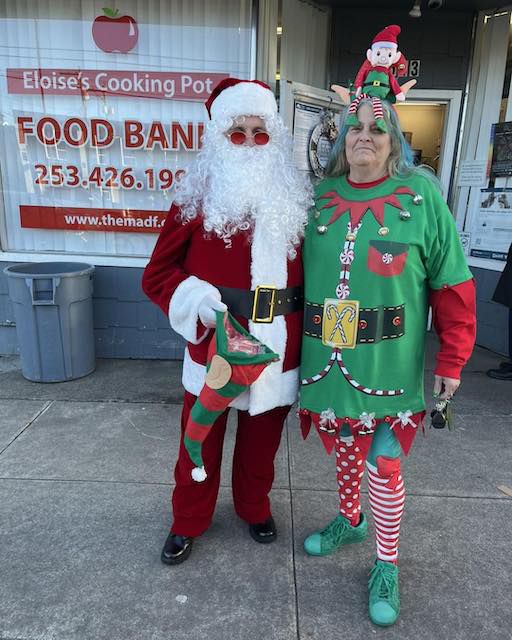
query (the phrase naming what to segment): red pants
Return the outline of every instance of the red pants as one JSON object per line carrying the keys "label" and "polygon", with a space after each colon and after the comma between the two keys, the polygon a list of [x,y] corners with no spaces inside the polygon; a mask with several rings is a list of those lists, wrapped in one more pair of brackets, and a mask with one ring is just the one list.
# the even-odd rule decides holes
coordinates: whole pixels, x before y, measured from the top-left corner
{"label": "red pants", "polygon": [[[245,411],[238,411],[238,422],[233,460],[232,483],[233,499],[236,512],[242,519],[251,524],[263,522],[271,515],[269,496],[274,477],[274,459],[279,447],[282,431],[290,406],[285,406],[254,416]],[[190,459],[183,442],[183,434],[190,411],[197,397],[186,391],[181,419],[181,434],[179,454],[175,470],[175,479],[176,485],[172,495],[172,504],[174,521],[171,529],[175,534],[192,537],[200,536],[211,524],[219,488],[223,444],[229,408],[214,423],[202,447],[202,457],[209,476],[204,482],[198,483],[191,478],[191,472],[195,465]]]}

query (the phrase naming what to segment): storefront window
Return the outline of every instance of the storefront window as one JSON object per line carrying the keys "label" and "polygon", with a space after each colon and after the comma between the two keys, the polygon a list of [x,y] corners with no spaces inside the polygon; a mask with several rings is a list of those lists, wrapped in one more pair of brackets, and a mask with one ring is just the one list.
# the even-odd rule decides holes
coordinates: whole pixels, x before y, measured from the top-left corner
{"label": "storefront window", "polygon": [[500,107],[500,111],[499,122],[504,122],[506,118],[507,109],[510,90],[510,86],[512,71],[512,23],[510,26],[509,41],[507,55],[505,74],[503,86],[502,98]]}
{"label": "storefront window", "polygon": [[118,8],[102,10],[98,2],[58,0],[40,8],[38,3],[4,3],[0,7],[0,167],[4,201],[0,211],[0,241],[3,252],[148,257],[172,200],[177,177],[185,170],[199,147],[205,116],[204,101],[220,78],[230,75],[248,79],[252,75],[253,43],[251,0],[177,0],[115,3]]}

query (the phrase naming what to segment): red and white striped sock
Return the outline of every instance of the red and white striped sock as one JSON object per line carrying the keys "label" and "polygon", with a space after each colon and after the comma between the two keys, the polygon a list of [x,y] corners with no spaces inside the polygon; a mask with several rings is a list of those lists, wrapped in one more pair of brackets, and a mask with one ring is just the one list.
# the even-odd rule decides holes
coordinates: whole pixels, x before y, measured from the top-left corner
{"label": "red and white striped sock", "polygon": [[377,467],[367,461],[368,475],[369,497],[370,506],[374,520],[376,531],[377,558],[383,561],[397,563],[398,551],[400,524],[404,508],[405,496],[404,484],[400,471],[400,459],[389,458],[382,456],[376,458]]}
{"label": "red and white striped sock", "polygon": [[361,508],[360,499],[360,487],[362,478],[364,474],[364,460],[359,447],[355,446],[353,438],[345,438],[341,439],[338,437],[335,441],[335,447],[337,478],[340,501],[340,514],[350,521],[351,526],[355,526],[359,525]]}

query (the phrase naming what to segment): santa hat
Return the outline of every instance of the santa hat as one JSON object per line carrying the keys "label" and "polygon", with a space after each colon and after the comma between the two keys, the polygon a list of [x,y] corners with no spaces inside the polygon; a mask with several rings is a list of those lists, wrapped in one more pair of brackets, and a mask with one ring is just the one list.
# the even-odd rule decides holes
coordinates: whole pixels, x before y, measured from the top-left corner
{"label": "santa hat", "polygon": [[271,88],[266,84],[257,80],[242,80],[235,78],[225,78],[216,85],[205,104],[207,110],[211,120],[220,120],[242,116],[258,116],[264,118],[274,116],[277,112],[277,104]]}
{"label": "santa hat", "polygon": [[382,46],[398,48],[397,38],[401,31],[401,28],[397,25],[389,25],[379,32],[374,38],[372,42],[372,48]]}

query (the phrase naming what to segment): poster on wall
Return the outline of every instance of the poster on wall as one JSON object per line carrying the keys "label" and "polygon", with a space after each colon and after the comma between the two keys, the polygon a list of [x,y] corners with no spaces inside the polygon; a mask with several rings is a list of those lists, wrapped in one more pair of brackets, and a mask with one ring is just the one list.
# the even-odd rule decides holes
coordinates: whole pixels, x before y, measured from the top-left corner
{"label": "poster on wall", "polygon": [[507,177],[512,176],[512,122],[493,123],[491,146],[492,144],[492,152],[490,170],[490,177]]}
{"label": "poster on wall", "polygon": [[295,101],[294,105],[293,128],[293,151],[294,161],[299,170],[311,173],[313,178],[322,178],[325,174],[325,169],[333,146],[338,134],[338,128],[336,122],[337,110],[316,105],[307,102]]}
{"label": "poster on wall", "polygon": [[481,189],[477,214],[474,218],[473,226],[470,237],[470,255],[474,257],[505,261],[509,247],[512,241],[512,189],[496,189]]}
{"label": "poster on wall", "polygon": [[250,5],[250,0],[227,0],[221,9],[208,8],[202,0],[191,0],[186,6],[176,0],[170,0],[164,7],[156,0],[143,4],[130,0],[118,4],[118,10],[99,10],[96,2],[81,2],[67,11],[63,0],[50,4],[56,18],[35,19],[27,2],[24,17],[4,18],[0,8],[0,166],[3,189],[3,217],[0,221],[2,250],[148,257],[169,209],[177,181],[197,153],[207,115],[203,104],[216,84],[225,76],[251,77],[251,38],[250,11],[241,11],[241,6]]}

